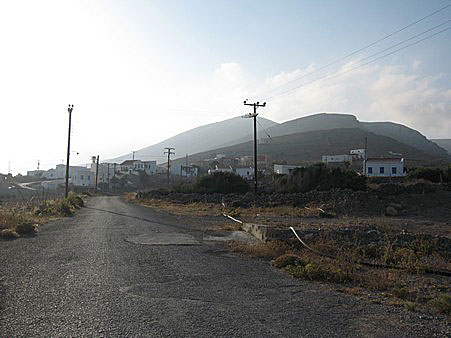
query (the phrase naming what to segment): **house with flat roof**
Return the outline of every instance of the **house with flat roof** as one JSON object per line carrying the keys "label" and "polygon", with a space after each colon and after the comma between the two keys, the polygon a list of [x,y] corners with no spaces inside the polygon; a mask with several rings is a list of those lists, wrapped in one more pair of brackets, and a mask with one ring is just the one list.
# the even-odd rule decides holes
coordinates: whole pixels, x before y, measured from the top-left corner
{"label": "house with flat roof", "polygon": [[367,177],[402,177],[406,176],[406,169],[404,166],[404,158],[368,158],[363,164],[363,171]]}

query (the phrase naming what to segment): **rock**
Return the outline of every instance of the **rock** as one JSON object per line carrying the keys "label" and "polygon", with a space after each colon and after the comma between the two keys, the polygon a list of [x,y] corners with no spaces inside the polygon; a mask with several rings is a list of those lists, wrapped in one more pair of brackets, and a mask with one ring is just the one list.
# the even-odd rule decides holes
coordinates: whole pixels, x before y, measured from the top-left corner
{"label": "rock", "polygon": [[388,206],[385,211],[385,215],[388,216],[396,216],[398,215],[398,211],[392,206]]}

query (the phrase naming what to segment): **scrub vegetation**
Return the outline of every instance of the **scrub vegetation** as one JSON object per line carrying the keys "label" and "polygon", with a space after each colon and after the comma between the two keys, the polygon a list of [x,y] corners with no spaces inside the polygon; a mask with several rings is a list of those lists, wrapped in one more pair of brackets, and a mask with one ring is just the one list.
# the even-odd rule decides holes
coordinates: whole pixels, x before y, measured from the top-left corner
{"label": "scrub vegetation", "polygon": [[37,232],[40,224],[63,217],[72,216],[76,210],[84,206],[83,198],[71,192],[68,197],[38,202],[32,201],[24,203],[19,203],[0,206],[0,237],[4,239],[14,239],[22,236],[33,235]]}

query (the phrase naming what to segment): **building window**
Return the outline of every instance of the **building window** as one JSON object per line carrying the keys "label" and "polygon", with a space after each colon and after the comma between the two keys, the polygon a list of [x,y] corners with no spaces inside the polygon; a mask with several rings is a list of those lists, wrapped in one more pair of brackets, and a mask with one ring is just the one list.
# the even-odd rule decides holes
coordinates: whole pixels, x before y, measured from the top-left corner
{"label": "building window", "polygon": [[373,168],[372,167],[368,167],[368,174],[372,174],[373,172]]}
{"label": "building window", "polygon": [[87,178],[88,182],[90,179],[90,175],[88,175]]}
{"label": "building window", "polygon": [[396,167],[392,167],[392,172],[391,170],[392,174],[397,174],[397,168]]}
{"label": "building window", "polygon": [[380,167],[380,174],[384,174],[384,170],[385,168],[384,167]]}
{"label": "building window", "polygon": [[82,176],[81,174],[80,179],[83,180],[84,178],[83,174]]}

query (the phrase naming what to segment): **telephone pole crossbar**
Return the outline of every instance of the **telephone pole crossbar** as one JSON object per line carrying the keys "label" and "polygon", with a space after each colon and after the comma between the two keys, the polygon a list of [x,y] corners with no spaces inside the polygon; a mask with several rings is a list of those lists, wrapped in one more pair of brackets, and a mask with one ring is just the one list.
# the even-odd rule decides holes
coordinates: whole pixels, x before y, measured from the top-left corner
{"label": "telephone pole crossbar", "polygon": [[251,113],[247,114],[241,117],[246,118],[252,118],[254,119],[253,123],[254,131],[254,191],[256,195],[257,193],[258,186],[258,182],[257,149],[257,115],[258,117],[257,108],[259,107],[263,107],[267,106],[265,101],[262,105],[260,102],[252,103],[247,103],[247,100],[245,100],[244,103],[245,106],[252,106],[253,108],[253,113]]}
{"label": "telephone pole crossbar", "polygon": [[165,152],[163,153],[168,155],[167,164],[167,180],[169,185],[170,173],[170,157],[171,155],[175,155],[175,152],[171,151],[176,149],[172,147],[165,147]]}

